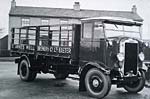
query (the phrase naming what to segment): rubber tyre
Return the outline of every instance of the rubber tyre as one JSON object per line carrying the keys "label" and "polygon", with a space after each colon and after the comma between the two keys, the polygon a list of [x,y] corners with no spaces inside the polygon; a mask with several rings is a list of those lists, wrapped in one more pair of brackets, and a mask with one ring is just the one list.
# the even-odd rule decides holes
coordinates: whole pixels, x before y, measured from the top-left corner
{"label": "rubber tyre", "polygon": [[[97,98],[102,98],[106,96],[109,92],[111,88],[111,81],[109,76],[104,74],[103,72],[96,68],[91,68],[93,69],[90,69],[87,73],[85,77],[85,86],[87,91],[90,96]],[[94,87],[94,86],[95,85],[90,82],[94,82],[95,79],[97,79],[99,83],[98,86]]]}
{"label": "rubber tyre", "polygon": [[59,80],[63,80],[67,78],[69,74],[67,73],[54,73],[55,78]]}
{"label": "rubber tyre", "polygon": [[20,63],[19,67],[19,71],[20,79],[23,81],[28,81],[26,82],[30,81],[33,81],[36,77],[37,73],[32,71],[29,67],[29,63],[25,60],[22,60]]}
{"label": "rubber tyre", "polygon": [[131,93],[138,93],[139,92],[144,88],[145,84],[145,75],[144,71],[140,71],[141,75],[141,79],[137,80],[137,82],[131,82],[124,86],[124,89]]}

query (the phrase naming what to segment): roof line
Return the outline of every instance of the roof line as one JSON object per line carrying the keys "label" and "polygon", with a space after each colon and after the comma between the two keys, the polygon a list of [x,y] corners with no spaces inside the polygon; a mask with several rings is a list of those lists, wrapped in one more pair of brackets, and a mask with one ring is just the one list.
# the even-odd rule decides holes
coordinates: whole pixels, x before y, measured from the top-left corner
{"label": "roof line", "polygon": [[[44,7],[40,7],[24,6],[17,6],[13,8],[12,7],[9,13],[9,16],[16,16],[31,17],[35,17],[52,18],[56,17],[59,18],[73,18],[78,19],[90,17],[94,17],[101,16],[104,12],[104,16],[116,16],[125,17],[140,21],[144,21],[143,20],[137,13],[133,13],[130,11],[119,11],[103,10],[96,10],[82,9],[79,11],[73,10],[75,9],[65,8],[56,8]],[[46,13],[47,10],[50,13]],[[35,11],[35,13],[32,12]],[[44,11],[42,12],[39,11]],[[117,14],[118,12],[118,16]],[[54,13],[51,13],[52,12]]]}
{"label": "roof line", "polygon": [[16,17],[14,16],[18,17],[16,16],[25,17],[38,17],[51,18],[66,18],[77,19],[88,18],[86,17],[77,17],[79,18],[75,17],[71,17],[63,16],[64,17],[60,16],[46,16],[34,15],[26,15],[14,14],[9,14],[9,16],[13,16]]}
{"label": "roof line", "polygon": [[[48,7],[42,7],[28,6],[17,6],[15,7],[20,7],[33,8],[38,8],[51,9],[58,9],[71,10],[75,10],[72,8],[73,9],[69,8],[62,8]],[[102,11],[107,12],[105,11],[110,12],[123,12],[130,13],[132,11],[123,11],[109,10],[100,10],[86,9],[80,9],[80,11]]]}

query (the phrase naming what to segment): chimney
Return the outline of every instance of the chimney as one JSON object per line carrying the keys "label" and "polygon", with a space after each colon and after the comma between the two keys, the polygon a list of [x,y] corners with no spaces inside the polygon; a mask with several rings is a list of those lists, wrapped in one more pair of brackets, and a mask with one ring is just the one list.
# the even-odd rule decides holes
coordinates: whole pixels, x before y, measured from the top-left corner
{"label": "chimney", "polygon": [[137,9],[136,5],[133,5],[132,9],[132,13],[137,13]]}
{"label": "chimney", "polygon": [[73,6],[74,10],[75,10],[79,11],[80,9],[80,3],[79,2],[75,2]]}
{"label": "chimney", "polygon": [[13,0],[11,2],[11,8],[17,7],[16,6],[16,2],[17,1]]}

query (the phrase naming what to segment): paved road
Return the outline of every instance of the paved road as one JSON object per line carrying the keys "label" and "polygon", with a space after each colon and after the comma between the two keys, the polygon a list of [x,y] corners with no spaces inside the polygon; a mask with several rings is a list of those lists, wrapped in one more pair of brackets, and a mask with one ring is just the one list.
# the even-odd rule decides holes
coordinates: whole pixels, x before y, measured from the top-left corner
{"label": "paved road", "polygon": [[[28,83],[26,82],[22,82],[16,74],[16,71],[17,65],[11,62],[0,62],[0,99],[95,99],[90,97],[84,92],[79,92],[78,89],[78,83],[80,82],[73,80],[69,79],[61,81],[55,80],[53,76],[54,75],[46,74],[40,74],[38,75],[36,80],[32,82]],[[112,86],[111,90],[108,96],[103,99],[150,99],[150,88],[144,88],[140,93],[136,94],[131,94],[127,93],[124,89],[118,89],[114,86]]]}

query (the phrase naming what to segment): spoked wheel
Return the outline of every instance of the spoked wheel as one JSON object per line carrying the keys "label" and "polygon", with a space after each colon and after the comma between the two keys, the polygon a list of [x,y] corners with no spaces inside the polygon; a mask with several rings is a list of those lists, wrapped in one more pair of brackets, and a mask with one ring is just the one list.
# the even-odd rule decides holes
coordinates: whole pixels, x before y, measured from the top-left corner
{"label": "spoked wheel", "polygon": [[58,79],[63,80],[67,78],[69,74],[67,73],[54,73],[55,78]]}
{"label": "spoked wheel", "polygon": [[145,82],[145,75],[144,71],[140,71],[139,74],[139,79],[137,81],[133,81],[128,83],[124,86],[124,90],[125,88],[128,92],[135,93],[139,92],[144,88]]}
{"label": "spoked wheel", "polygon": [[90,69],[87,73],[85,77],[85,84],[87,91],[88,92],[90,96],[92,96],[96,98],[102,98],[106,96],[109,92],[111,88],[111,82],[109,76],[105,75],[103,72],[96,68],[91,68],[93,69]]}
{"label": "spoked wheel", "polygon": [[26,60],[22,60],[20,63],[19,68],[19,72],[21,80],[26,81],[33,81],[36,77],[37,73],[30,70],[29,65],[29,64]]}

